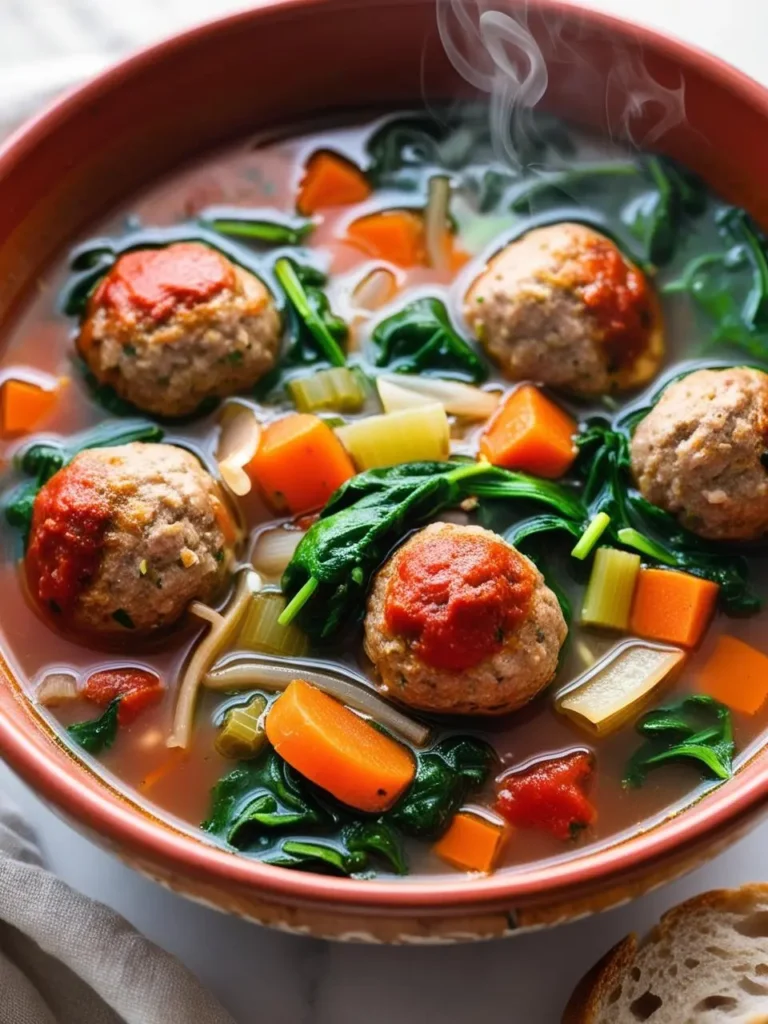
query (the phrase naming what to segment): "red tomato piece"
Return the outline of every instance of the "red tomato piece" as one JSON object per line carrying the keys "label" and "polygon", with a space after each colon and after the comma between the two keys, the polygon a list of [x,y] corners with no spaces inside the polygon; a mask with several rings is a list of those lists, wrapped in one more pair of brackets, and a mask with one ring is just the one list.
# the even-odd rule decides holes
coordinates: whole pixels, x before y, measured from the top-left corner
{"label": "red tomato piece", "polygon": [[549,832],[558,839],[568,840],[596,821],[596,811],[585,794],[585,787],[594,769],[594,757],[589,751],[578,751],[573,753],[539,762],[524,770],[514,770],[498,780],[497,809],[512,825],[523,828],[538,828]]}
{"label": "red tomato piece", "polygon": [[123,668],[102,670],[91,675],[86,682],[82,692],[85,698],[102,706],[106,706],[117,697],[121,697],[118,714],[119,725],[129,725],[147,708],[160,700],[165,690],[163,683],[157,675],[149,670],[132,667]]}

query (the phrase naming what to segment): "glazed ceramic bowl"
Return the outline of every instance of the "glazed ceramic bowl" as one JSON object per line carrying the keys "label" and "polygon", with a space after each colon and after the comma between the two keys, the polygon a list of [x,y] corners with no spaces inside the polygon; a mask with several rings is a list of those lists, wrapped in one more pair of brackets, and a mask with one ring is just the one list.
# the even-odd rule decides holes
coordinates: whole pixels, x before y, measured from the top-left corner
{"label": "glazed ceramic bowl", "polygon": [[[252,11],[185,33],[130,59],[71,94],[17,133],[0,152],[0,324],[8,322],[41,268],[95,217],[158,175],[212,147],[260,129],[350,107],[421,102],[424,95],[445,99],[470,89],[445,56],[437,31],[434,0],[261,0]],[[19,774],[74,825],[139,870],[180,893],[267,924],[328,937],[394,941],[441,941],[499,936],[519,928],[557,922],[616,904],[674,877],[716,853],[754,823],[768,801],[768,757],[759,755],[728,784],[671,820],[608,849],[586,852],[563,862],[510,869],[488,878],[425,879],[398,883],[336,879],[275,868],[210,846],[159,821],[91,775],[45,728],[9,671],[0,664],[0,753]],[[541,0],[498,2],[498,6],[525,23],[545,59],[549,78],[540,105],[574,121],[657,148],[682,160],[768,227],[768,92],[729,67],[680,43],[570,4]]]}

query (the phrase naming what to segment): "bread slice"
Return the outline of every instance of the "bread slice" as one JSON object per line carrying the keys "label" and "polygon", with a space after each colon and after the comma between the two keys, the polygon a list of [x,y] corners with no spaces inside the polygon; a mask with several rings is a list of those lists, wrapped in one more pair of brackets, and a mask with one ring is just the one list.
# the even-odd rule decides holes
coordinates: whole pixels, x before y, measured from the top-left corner
{"label": "bread slice", "polygon": [[768,1024],[768,885],[755,884],[732,890],[721,890],[702,894],[668,911],[642,944],[633,934],[621,941],[580,981],[564,1013],[562,1024],[751,1024]]}

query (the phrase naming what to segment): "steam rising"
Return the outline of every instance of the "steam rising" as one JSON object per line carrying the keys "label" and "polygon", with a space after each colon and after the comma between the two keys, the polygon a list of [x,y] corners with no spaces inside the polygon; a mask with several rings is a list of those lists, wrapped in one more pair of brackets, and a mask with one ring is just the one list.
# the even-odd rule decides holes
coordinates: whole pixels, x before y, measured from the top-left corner
{"label": "steam rising", "polygon": [[[490,126],[496,155],[514,168],[520,168],[518,141],[531,129],[532,113],[546,92],[548,81],[546,61],[539,45],[528,27],[525,7],[513,12],[497,10],[498,0],[437,0],[437,20],[441,41],[453,66],[466,81],[490,96]],[[624,140],[639,147],[653,145],[672,127],[685,119],[685,88],[683,78],[675,88],[665,87],[651,76],[637,52],[631,53],[617,44],[613,65],[606,84],[578,48],[561,39],[561,26],[556,20],[547,25],[548,34],[558,43],[558,51],[567,52],[573,94],[594,96],[596,90],[604,91],[609,133],[617,128]]]}

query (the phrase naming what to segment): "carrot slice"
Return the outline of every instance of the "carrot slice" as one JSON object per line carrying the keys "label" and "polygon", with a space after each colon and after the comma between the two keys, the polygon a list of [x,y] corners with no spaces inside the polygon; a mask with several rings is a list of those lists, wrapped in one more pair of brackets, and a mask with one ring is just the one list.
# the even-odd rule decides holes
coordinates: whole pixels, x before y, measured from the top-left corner
{"label": "carrot slice", "polygon": [[14,437],[30,432],[49,414],[55,405],[57,398],[55,390],[49,390],[33,383],[16,379],[10,379],[5,381],[0,389],[0,424],[3,437]]}
{"label": "carrot slice", "polygon": [[720,587],[711,581],[673,570],[641,568],[638,575],[630,618],[629,628],[631,633],[647,638],[693,647],[698,644],[713,614]]}
{"label": "carrot slice", "polygon": [[736,638],[722,634],[718,639],[714,651],[702,669],[697,681],[697,689],[725,704],[733,710],[749,715],[754,715],[762,708],[768,696],[768,656]]}
{"label": "carrot slice", "polygon": [[355,468],[348,454],[332,429],[318,417],[308,414],[292,414],[270,424],[264,430],[258,451],[245,470],[259,485],[268,501],[277,509],[287,509],[296,516],[322,507],[338,487],[355,474]]}
{"label": "carrot slice", "polygon": [[159,701],[165,692],[165,688],[159,677],[155,673],[134,667],[98,671],[90,676],[83,687],[83,697],[101,706],[108,706],[117,696],[121,697],[118,713],[119,725],[128,725],[148,707]]}
{"label": "carrot slice", "polygon": [[577,431],[577,424],[571,417],[546,397],[534,385],[523,385],[508,396],[482,436],[479,450],[492,464],[509,469],[527,471],[542,477],[555,478],[563,475],[574,461],[576,454],[573,438]]}
{"label": "carrot slice", "polygon": [[494,824],[474,814],[461,812],[455,815],[443,837],[433,847],[433,852],[450,864],[462,870],[490,873],[494,867],[508,833],[504,826]]}
{"label": "carrot slice", "polygon": [[348,805],[366,812],[381,812],[392,806],[413,780],[415,773],[414,759],[407,749],[381,732],[330,696],[303,680],[294,680],[273,705],[267,716],[265,727],[268,739],[279,755],[301,774]]}
{"label": "carrot slice", "polygon": [[423,218],[420,214],[406,210],[387,210],[359,218],[351,223],[347,230],[347,238],[371,257],[385,260],[400,267],[406,268],[425,265],[427,261],[426,254]]}
{"label": "carrot slice", "polygon": [[309,216],[324,208],[354,204],[365,200],[370,196],[372,189],[363,172],[354,164],[341,155],[323,149],[313,154],[307,163],[304,175],[299,186],[297,201],[297,209],[302,215]]}

